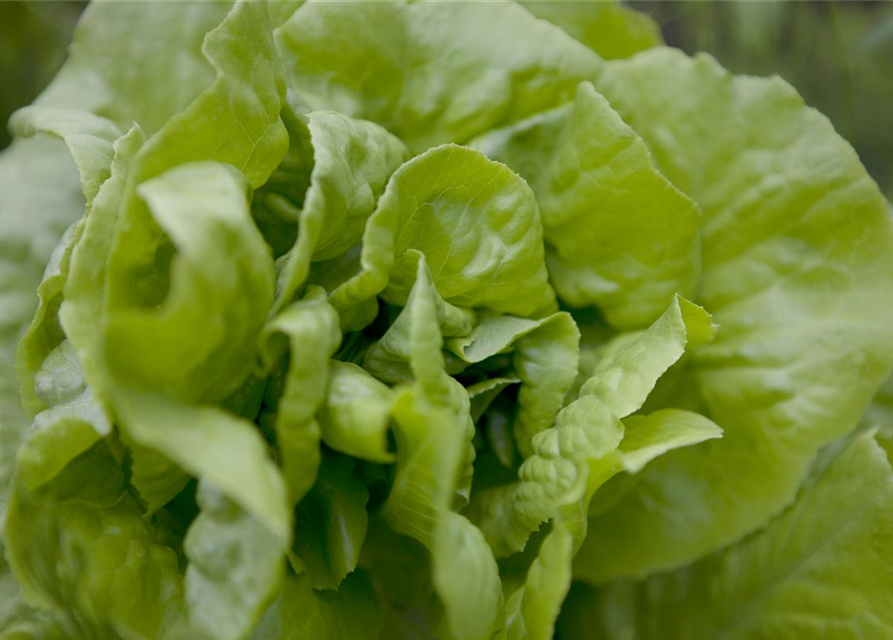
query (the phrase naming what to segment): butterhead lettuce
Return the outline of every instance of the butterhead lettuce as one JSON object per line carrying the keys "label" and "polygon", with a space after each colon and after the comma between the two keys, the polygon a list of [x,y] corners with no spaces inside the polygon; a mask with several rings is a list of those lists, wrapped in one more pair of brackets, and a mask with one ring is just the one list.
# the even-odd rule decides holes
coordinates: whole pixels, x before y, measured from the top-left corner
{"label": "butterhead lettuce", "polygon": [[893,429],[884,393],[865,411],[893,367],[893,226],[887,204],[847,143],[782,80],[732,76],[713,59],[665,48],[649,19],[617,4],[515,2],[93,2],[78,25],[68,60],[42,96],[9,120],[15,140],[0,156],[0,504],[3,528],[0,568],[0,640],[344,640],[390,638],[464,640],[787,638],[893,638]]}

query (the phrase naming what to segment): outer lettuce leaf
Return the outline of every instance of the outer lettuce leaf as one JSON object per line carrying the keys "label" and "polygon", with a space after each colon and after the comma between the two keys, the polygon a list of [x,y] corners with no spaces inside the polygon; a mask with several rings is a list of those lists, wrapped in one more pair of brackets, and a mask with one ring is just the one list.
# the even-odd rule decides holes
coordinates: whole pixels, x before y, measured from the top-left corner
{"label": "outer lettuce leaf", "polygon": [[315,480],[320,463],[320,426],[314,416],[326,397],[328,361],[340,344],[341,338],[337,313],[327,302],[325,291],[313,287],[304,299],[289,306],[264,329],[262,357],[269,369],[288,351],[288,371],[282,396],[277,399],[275,421],[276,442],[291,503],[295,504],[309,491]]}
{"label": "outer lettuce leaf", "polygon": [[114,142],[122,133],[116,125],[109,120],[92,114],[70,109],[42,107],[26,107],[14,113],[9,122],[9,127],[16,136],[29,137],[42,133],[57,137],[65,143],[74,160],[80,176],[81,187],[86,203],[88,210],[102,183],[110,176],[110,169],[114,155]]}
{"label": "outer lettuce leaf", "polygon": [[[160,231],[135,193],[135,185],[175,165],[194,160],[211,159],[231,163],[242,168],[252,186],[261,185],[284,154],[287,140],[279,115],[284,88],[279,77],[264,8],[254,3],[236,3],[221,24],[208,35],[203,46],[204,54],[217,70],[217,78],[182,112],[172,118],[141,150],[128,179],[121,206],[121,229],[126,231],[114,241],[115,251],[105,242],[118,204],[110,201],[102,223],[83,251],[74,250],[71,270],[84,273],[79,286],[66,295],[66,303],[80,312],[68,319],[63,307],[63,326],[77,348],[91,383],[99,391],[101,371],[93,372],[90,362],[96,359],[100,348],[95,330],[92,339],[73,337],[87,320],[88,308],[95,312],[103,308],[146,303],[148,297],[156,305],[166,292],[167,285],[154,277],[158,257],[164,273],[170,246],[161,242],[161,253],[156,256]],[[111,251],[107,272],[103,267],[107,251]],[[112,275],[105,287],[99,285],[107,273]],[[142,286],[135,288],[133,278],[137,278]]]}
{"label": "outer lettuce leaf", "polygon": [[52,83],[36,102],[42,106],[69,108],[90,112],[109,118],[123,128],[129,128],[134,121],[149,133],[158,132],[171,116],[183,110],[214,80],[214,70],[202,54],[204,37],[223,20],[231,6],[231,2],[172,3],[151,11],[136,3],[97,2],[91,4],[84,13],[75,32],[69,58]]}
{"label": "outer lettuce leaf", "polygon": [[[35,293],[47,262],[65,229],[83,213],[84,199],[79,186],[78,173],[70,155],[62,143],[44,136],[26,140],[17,140],[0,155],[0,310],[0,444],[0,513],[5,502],[6,489],[12,472],[13,457],[29,422],[20,404],[19,383],[14,368],[16,344],[34,313],[37,303]],[[52,189],[45,188],[50,179],[54,185]]]}
{"label": "outer lettuce leaf", "polygon": [[100,438],[111,433],[111,426],[102,408],[94,401],[90,388],[86,386],[83,373],[69,343],[65,341],[50,354],[38,374],[38,392],[48,408],[37,415],[32,424],[30,445],[21,449],[17,457],[16,465],[18,481],[30,491],[34,491],[40,486],[55,478],[72,460],[95,444]]}
{"label": "outer lettuce leaf", "polygon": [[[102,441],[71,459],[70,464],[34,494],[18,483],[14,487],[5,534],[8,556],[15,575],[30,603],[52,612],[67,638],[91,637],[148,639],[162,638],[182,614],[182,578],[179,573],[177,555],[168,547],[154,542],[152,529],[143,521],[139,510],[125,493],[124,476],[107,443]],[[70,426],[62,422],[49,427],[27,443],[20,453],[32,461],[43,460],[51,463],[73,443],[69,438]]]}
{"label": "outer lettuce leaf", "polygon": [[64,278],[62,295],[58,316],[65,335],[75,349],[77,357],[87,379],[101,399],[106,386],[104,379],[96,320],[102,315],[106,261],[113,239],[113,234],[126,183],[134,158],[144,141],[144,134],[135,126],[115,142],[109,178],[102,184],[84,221],[81,237],[71,251],[67,276]]}
{"label": "outer lettuce leaf", "polygon": [[[63,144],[46,136],[40,136],[27,140],[17,140],[0,154],[0,443],[0,527],[5,521],[7,490],[13,470],[15,454],[28,427],[28,419],[20,403],[20,386],[14,369],[16,346],[37,305],[34,293],[40,282],[46,263],[64,230],[83,213],[84,201],[79,184],[77,169]],[[0,610],[0,636],[44,638],[59,638],[41,614],[29,611],[18,593],[18,589],[2,556],[4,543],[0,540],[0,581],[3,585]],[[53,188],[46,188],[51,181]]]}
{"label": "outer lettuce leaf", "polygon": [[698,385],[708,416],[726,430],[722,441],[668,455],[646,469],[632,493],[613,509],[593,520],[586,546],[577,559],[577,575],[594,582],[674,567],[733,541],[760,526],[792,500],[809,461],[822,445],[851,429],[893,363],[893,327],[889,322],[893,292],[893,223],[882,197],[853,152],[822,116],[806,107],[796,93],[779,79],[734,78],[707,56],[691,59],[671,50],[654,50],[624,62],[613,62],[597,87],[649,145],[662,172],[699,203],[703,212],[703,272],[699,297],[722,328],[716,342],[695,353],[684,386]]}
{"label": "outer lettuce leaf", "polygon": [[504,611],[497,566],[481,532],[464,517],[449,510],[457,481],[457,472],[462,466],[462,452],[468,439],[465,426],[456,411],[457,403],[454,382],[443,370],[442,342],[437,315],[436,293],[424,257],[419,256],[416,281],[404,312],[409,321],[410,360],[415,379],[413,386],[402,391],[393,408],[397,446],[397,470],[389,496],[382,510],[383,517],[395,531],[419,540],[431,550],[432,579],[445,611],[445,632],[451,637],[471,640],[489,638],[502,626]]}
{"label": "outer lettuce leaf", "polygon": [[376,3],[306,3],[277,30],[276,37],[288,74],[292,107],[307,105],[312,109],[332,109],[349,116],[378,122],[406,142],[415,153],[445,142],[462,143],[483,132],[558,105],[570,98],[578,81],[597,77],[603,65],[600,58],[557,28],[537,20],[519,6],[470,2],[442,3],[414,3],[404,1]]}
{"label": "outer lettuce leaf", "polygon": [[16,369],[21,385],[22,408],[32,417],[48,407],[39,396],[36,389],[36,378],[41,367],[45,360],[60,344],[65,338],[58,319],[58,312],[62,299],[62,289],[67,278],[72,248],[80,238],[83,227],[83,219],[67,229],[50,258],[43,279],[37,289],[39,304],[31,323],[20,341],[16,350]]}
{"label": "outer lettuce leaf", "polygon": [[[287,134],[279,116],[284,88],[280,78],[265,8],[254,2],[236,3],[225,20],[204,39],[203,51],[219,72],[214,82],[181,113],[170,119],[159,133],[152,137],[143,148],[130,178],[134,185],[155,177],[174,166],[198,160],[210,160],[231,164],[240,169],[252,187],[261,186],[287,151]],[[119,234],[109,258],[105,305],[114,312],[158,305],[168,292],[167,263],[170,258],[170,245],[160,241],[161,231],[133,189],[128,191],[123,204]],[[247,236],[234,245],[249,259],[263,263],[270,258],[268,250],[248,218],[239,222]],[[256,307],[266,306],[267,294],[260,292]],[[189,221],[173,221],[180,228],[189,226]]]}
{"label": "outer lettuce leaf", "polygon": [[276,596],[283,577],[285,546],[267,527],[224,496],[212,485],[203,482],[199,484],[197,498],[201,513],[190,526],[184,541],[184,552],[189,561],[185,577],[185,594],[189,619],[194,628],[218,640],[236,640],[246,637],[263,612]]}
{"label": "outer lettuce leaf", "polygon": [[547,20],[560,27],[570,35],[595,51],[604,59],[626,58],[638,52],[663,44],[660,28],[651,17],[646,14],[622,5],[620,0],[602,0],[595,2],[584,0],[521,0],[521,4],[537,17]]}
{"label": "outer lettuce leaf", "polygon": [[359,366],[349,363],[332,361],[329,366],[329,381],[326,399],[319,415],[322,437],[328,446],[345,454],[375,462],[388,463],[395,461],[395,455],[389,451],[387,434],[390,422],[390,411],[395,398],[394,392]]}
{"label": "outer lettuce leaf", "polygon": [[[313,163],[309,187],[303,199],[303,209],[300,213],[297,240],[279,274],[277,309],[289,302],[308,275],[311,259],[324,260],[339,256],[361,240],[365,224],[392,173],[407,159],[409,154],[402,142],[375,123],[352,119],[331,111],[319,111],[308,113],[306,127],[312,149]],[[291,206],[280,197],[277,203],[281,208]]]}
{"label": "outer lettuce leaf", "polygon": [[[110,121],[87,113],[70,110],[39,107],[27,107],[15,113],[9,127],[20,136],[32,136],[43,133],[55,136],[65,143],[77,166],[88,215],[102,184],[109,178],[115,154],[115,141],[121,136],[118,128]],[[65,338],[57,316],[62,299],[62,290],[68,275],[71,252],[83,233],[86,218],[82,218],[77,224],[69,227],[50,259],[37,291],[40,301],[37,311],[17,349],[16,368],[20,380],[23,406],[32,416],[47,407],[35,394],[34,377],[43,360]]]}
{"label": "outer lettuce leaf", "polygon": [[699,234],[700,215],[696,204],[664,178],[654,167],[645,143],[629,128],[588,82],[579,84],[574,102],[498,131],[491,132],[474,142],[489,157],[506,163],[531,183],[542,213],[550,277],[560,297],[574,307],[597,306],[614,327],[637,328],[648,325],[666,308],[675,293],[691,296],[699,269]]}
{"label": "outer lettuce leaf", "polygon": [[346,576],[356,569],[360,554],[360,550],[365,540],[368,522],[366,507],[369,496],[368,487],[354,475],[355,462],[342,456],[338,458],[327,457],[323,461],[317,481],[310,493],[298,506],[296,513],[295,551],[305,566],[313,588],[337,590]]}
{"label": "outer lettuce leaf", "polygon": [[378,294],[391,303],[404,305],[415,277],[416,261],[407,251],[414,248],[424,254],[433,274],[438,293],[446,301],[459,307],[480,307],[521,316],[542,315],[555,309],[555,301],[543,261],[542,228],[533,194],[522,180],[507,168],[470,149],[448,145],[432,149],[401,166],[393,175],[366,227],[361,256],[361,271],[332,292],[332,303],[343,314]]}
{"label": "outer lettuce leaf", "polygon": [[[139,313],[133,307],[158,305],[168,292],[168,267],[173,247],[136,193],[136,186],[175,165],[195,160],[214,159],[241,167],[253,187],[263,183],[284,153],[288,141],[279,117],[284,89],[279,76],[265,9],[256,3],[241,2],[234,5],[222,23],[207,35],[201,51],[217,72],[217,78],[180,113],[167,121],[160,131],[141,147],[138,129],[125,137],[115,154],[119,165],[118,180],[110,180],[103,207],[95,204],[83,240],[72,254],[71,277],[61,312],[63,328],[75,346],[93,390],[104,402],[109,400],[111,378],[106,371],[104,357],[113,351],[103,342],[104,332],[94,330],[97,317]],[[186,481],[170,462],[152,451],[139,451],[139,443],[129,442],[134,452],[134,475],[146,500],[155,507],[169,499]],[[207,390],[216,397],[225,396],[227,389],[239,386],[239,375],[225,379],[225,389]],[[245,258],[263,261],[268,249],[259,240],[258,253]],[[257,234],[248,221],[242,228],[250,237]],[[189,219],[178,219],[180,230],[191,227]],[[168,335],[168,347],[175,348],[175,335]],[[147,340],[144,334],[133,343],[136,348]],[[206,346],[214,339],[211,331],[204,336]],[[272,297],[272,268],[268,295]],[[112,238],[112,229],[123,232]],[[171,482],[159,482],[167,476]],[[91,233],[90,221],[96,222]],[[188,395],[197,391],[186,389]]]}
{"label": "outer lettuce leaf", "polygon": [[[587,597],[577,598],[563,631],[567,637],[595,633],[608,638],[633,637],[645,640],[671,637],[747,639],[764,638],[789,638],[844,639],[893,637],[893,568],[889,553],[889,537],[893,531],[893,474],[887,457],[870,432],[859,436],[817,477],[803,487],[796,502],[764,530],[726,550],[711,555],[691,566],[638,583],[621,581]],[[585,630],[573,623],[580,607],[592,613]]]}

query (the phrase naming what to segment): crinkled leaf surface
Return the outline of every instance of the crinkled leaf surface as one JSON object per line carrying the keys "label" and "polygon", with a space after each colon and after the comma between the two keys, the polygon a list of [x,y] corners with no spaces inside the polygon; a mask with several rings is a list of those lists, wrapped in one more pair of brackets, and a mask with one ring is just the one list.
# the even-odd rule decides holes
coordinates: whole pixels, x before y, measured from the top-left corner
{"label": "crinkled leaf surface", "polygon": [[893,226],[885,202],[853,152],[824,117],[806,107],[794,91],[779,79],[733,78],[706,55],[692,59],[672,50],[653,50],[628,61],[613,62],[597,87],[649,145],[661,172],[697,201],[703,211],[703,270],[699,298],[721,328],[716,341],[694,354],[687,386],[697,385],[710,417],[726,431],[723,440],[671,454],[649,466],[633,492],[615,508],[591,522],[589,539],[577,560],[577,574],[594,582],[678,565],[729,543],[760,526],[792,500],[807,464],[820,446],[851,429],[886,374],[893,354],[893,332],[889,320],[893,289]]}
{"label": "crinkled leaf surface", "polygon": [[[311,147],[313,167],[307,192],[302,197],[303,209],[295,212],[299,223],[297,241],[279,275],[278,306],[287,303],[307,277],[311,259],[323,260],[337,257],[359,242],[366,222],[393,171],[408,158],[408,152],[402,142],[374,123],[352,119],[330,110],[307,113],[307,133]],[[286,209],[295,205],[279,195],[269,204]]]}
{"label": "crinkled leaf surface", "polygon": [[361,256],[361,271],[334,291],[331,301],[340,312],[381,293],[385,300],[398,304],[405,303],[415,278],[416,261],[407,250],[413,249],[424,254],[438,292],[444,300],[456,306],[478,307],[525,316],[547,313],[555,308],[554,293],[548,283],[543,257],[541,221],[533,194],[522,180],[505,166],[489,160],[477,151],[451,144],[432,149],[401,166],[393,175],[366,227]]}
{"label": "crinkled leaf surface", "polygon": [[[87,10],[64,68],[41,98],[11,122],[18,139],[0,158],[0,357],[0,504],[15,451],[18,466],[4,535],[10,567],[0,562],[0,636],[5,640],[261,640],[400,637],[452,640],[546,640],[557,620],[570,637],[885,638],[889,633],[889,433],[851,430],[893,361],[893,229],[882,200],[847,145],[781,81],[731,77],[710,60],[659,49],[607,63],[658,43],[652,23],[613,3],[385,2],[294,2],[96,3]],[[18,356],[19,380],[12,374],[13,349],[33,316]],[[572,574],[602,586],[570,588]]]}
{"label": "crinkled leaf surface", "polygon": [[645,143],[627,126],[588,82],[579,84],[574,102],[481,137],[474,142],[487,156],[503,162],[522,175],[534,189],[542,214],[551,282],[563,300],[576,307],[597,305],[612,324],[620,328],[639,328],[652,322],[667,306],[675,293],[691,296],[699,270],[699,212],[696,204],[656,171]]}

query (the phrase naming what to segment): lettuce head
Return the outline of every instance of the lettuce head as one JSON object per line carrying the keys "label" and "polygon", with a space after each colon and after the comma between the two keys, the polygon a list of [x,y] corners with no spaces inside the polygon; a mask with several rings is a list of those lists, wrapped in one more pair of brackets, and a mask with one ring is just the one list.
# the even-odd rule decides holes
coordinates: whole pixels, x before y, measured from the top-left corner
{"label": "lettuce head", "polygon": [[0,638],[7,640],[340,640],[408,638],[453,640],[893,638],[893,426],[884,396],[859,420],[893,366],[893,217],[850,146],[781,79],[731,76],[711,57],[664,48],[653,22],[615,3],[411,2],[238,2],[94,2],[80,20],[68,60],[40,97],[8,122],[15,141],[0,156],[0,391]]}

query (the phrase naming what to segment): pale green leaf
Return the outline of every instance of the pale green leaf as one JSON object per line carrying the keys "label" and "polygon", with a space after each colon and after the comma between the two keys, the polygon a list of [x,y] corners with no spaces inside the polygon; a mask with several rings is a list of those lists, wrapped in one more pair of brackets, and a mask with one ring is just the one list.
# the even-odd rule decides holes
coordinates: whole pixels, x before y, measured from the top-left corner
{"label": "pale green leaf", "polygon": [[327,445],[340,452],[360,458],[376,462],[387,463],[395,461],[394,454],[389,451],[387,435],[390,422],[390,410],[395,394],[386,386],[357,365],[342,362],[332,361],[329,366],[329,381],[327,395],[318,417],[323,439]]}
{"label": "pale green leaf", "polygon": [[536,195],[542,214],[550,277],[560,297],[574,307],[598,306],[612,325],[621,328],[640,328],[654,321],[671,301],[674,294],[691,295],[699,272],[699,234],[700,215],[697,205],[656,171],[646,145],[588,82],[579,84],[574,102],[504,129],[488,133],[474,142],[487,156],[505,163],[528,180]]}
{"label": "pale green leaf", "polygon": [[224,496],[210,483],[200,482],[196,499],[202,511],[190,526],[183,543],[185,554],[189,562],[185,576],[185,597],[190,621],[196,629],[218,640],[238,640],[245,637],[277,594],[283,577],[285,549],[283,542],[263,524]]}
{"label": "pale green leaf", "polygon": [[[585,631],[609,638],[663,639],[668,637],[743,640],[790,638],[840,640],[893,637],[893,568],[889,553],[889,539],[893,529],[893,473],[885,453],[869,432],[856,438],[817,479],[803,487],[795,503],[765,529],[726,550],[715,553],[685,568],[652,578],[642,583],[620,582],[577,604],[596,614]],[[569,638],[584,630],[568,628]]]}
{"label": "pale green leaf", "polygon": [[703,211],[703,271],[698,297],[721,327],[717,340],[694,354],[683,387],[698,388],[707,416],[724,428],[724,439],[664,456],[645,469],[634,490],[614,508],[591,522],[585,562],[578,560],[577,575],[598,582],[618,576],[632,576],[677,566],[732,542],[759,527],[792,501],[807,465],[821,446],[853,428],[893,361],[893,326],[889,321],[893,299],[893,224],[886,204],[850,146],[782,80],[731,76],[707,55],[689,59],[677,51],[658,49],[612,64],[597,88],[648,143],[661,172],[697,201]]}
{"label": "pale green leaf", "polygon": [[297,503],[313,485],[320,462],[320,426],[315,417],[326,396],[328,362],[340,344],[341,338],[337,314],[327,302],[325,292],[318,288],[311,288],[303,300],[293,303],[267,325],[263,332],[261,355],[267,367],[271,367],[288,352],[288,369],[281,397],[276,399],[274,424],[276,435],[276,442],[281,458],[283,472],[292,505]]}
{"label": "pale green leaf", "polygon": [[478,307],[521,316],[544,315],[555,309],[554,293],[549,285],[543,260],[542,227],[533,194],[520,178],[505,167],[468,148],[447,145],[432,149],[401,166],[394,174],[367,225],[363,240],[360,271],[332,293],[332,303],[341,313],[379,294],[393,304],[405,304],[416,275],[416,260],[410,248],[424,254],[438,292],[445,301],[458,307]]}
{"label": "pale green leaf", "polygon": [[306,3],[275,32],[286,68],[294,107],[306,104],[312,109],[333,109],[348,116],[376,121],[403,140],[416,153],[445,142],[465,142],[483,132],[555,106],[571,98],[576,82],[597,77],[603,65],[599,57],[556,27],[535,19],[517,4],[472,2],[422,3],[399,1],[360,3]]}

